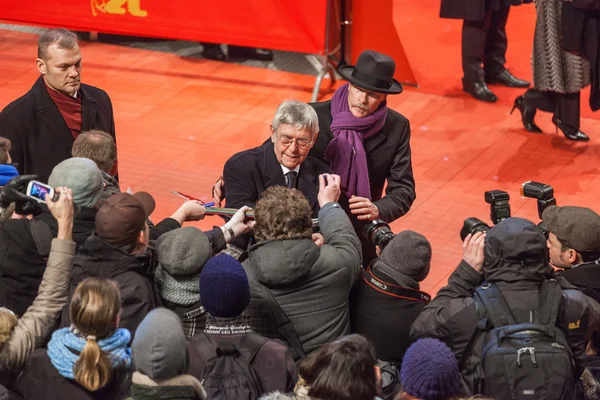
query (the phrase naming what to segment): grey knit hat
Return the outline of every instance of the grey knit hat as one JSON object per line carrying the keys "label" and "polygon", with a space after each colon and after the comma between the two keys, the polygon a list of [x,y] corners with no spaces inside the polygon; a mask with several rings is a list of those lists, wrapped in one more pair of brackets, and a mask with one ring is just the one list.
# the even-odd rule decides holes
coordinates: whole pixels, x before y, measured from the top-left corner
{"label": "grey knit hat", "polygon": [[428,240],[422,235],[416,232],[409,230],[405,230],[396,235],[390,242],[381,252],[380,260],[387,265],[400,273],[409,277],[419,282],[423,280],[429,273],[432,254],[431,246]]}
{"label": "grey knit hat", "polygon": [[179,305],[186,306],[200,301],[200,295],[198,283],[200,273],[204,265],[212,257],[212,251],[210,241],[202,231],[194,227],[182,227],[161,235],[157,241],[156,249],[159,265],[155,272],[155,278],[161,298]]}
{"label": "grey knit hat", "polygon": [[84,158],[74,157],[65,160],[54,167],[47,183],[54,188],[64,186],[70,188],[73,193],[73,202],[81,207],[94,207],[98,201],[100,197],[102,189],[102,182],[101,173],[94,161]]}

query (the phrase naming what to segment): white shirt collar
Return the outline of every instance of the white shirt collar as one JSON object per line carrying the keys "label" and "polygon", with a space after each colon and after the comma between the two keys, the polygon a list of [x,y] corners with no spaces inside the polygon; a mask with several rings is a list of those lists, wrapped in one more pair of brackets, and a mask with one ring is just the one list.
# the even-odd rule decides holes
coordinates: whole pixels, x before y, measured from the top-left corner
{"label": "white shirt collar", "polygon": [[283,165],[280,164],[284,175],[285,176],[288,172],[293,171],[297,173],[299,172],[300,166],[300,165],[297,166],[292,170],[289,169]]}

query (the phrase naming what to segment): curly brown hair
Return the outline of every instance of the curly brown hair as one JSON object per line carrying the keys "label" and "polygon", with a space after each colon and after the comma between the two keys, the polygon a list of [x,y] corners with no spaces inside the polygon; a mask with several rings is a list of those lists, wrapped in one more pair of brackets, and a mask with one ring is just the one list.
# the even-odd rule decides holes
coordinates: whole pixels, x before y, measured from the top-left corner
{"label": "curly brown hair", "polygon": [[280,186],[276,186],[265,189],[255,207],[255,238],[258,240],[283,240],[309,238],[309,240],[312,236],[312,221],[311,219],[312,211],[307,199],[299,190]]}

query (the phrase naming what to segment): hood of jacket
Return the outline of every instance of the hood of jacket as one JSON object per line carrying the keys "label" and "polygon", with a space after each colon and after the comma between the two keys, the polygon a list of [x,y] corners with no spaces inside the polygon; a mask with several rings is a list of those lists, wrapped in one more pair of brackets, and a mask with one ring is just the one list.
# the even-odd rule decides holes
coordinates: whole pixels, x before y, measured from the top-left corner
{"label": "hood of jacket", "polygon": [[145,276],[151,276],[149,269],[150,257],[146,254],[142,254],[132,255],[103,241],[100,237],[93,233],[84,243],[79,249],[74,260],[74,265],[78,266],[83,272],[85,276],[98,276],[109,279],[113,278],[117,275],[127,272],[136,272]]}
{"label": "hood of jacket", "polygon": [[540,230],[533,222],[520,218],[509,218],[494,226],[487,234],[485,241],[485,260],[484,264],[485,280],[489,282],[501,282],[512,283],[522,281],[540,281],[554,277],[554,273],[548,262],[548,251],[545,237]]}
{"label": "hood of jacket", "polygon": [[186,338],[179,317],[172,311],[165,308],[157,308],[148,313],[137,329],[132,345],[132,355],[136,370],[153,380],[162,380],[172,378],[184,374],[188,368],[188,354]]}
{"label": "hood of jacket", "polygon": [[320,255],[319,247],[313,243],[311,239],[294,239],[292,240],[276,240],[262,241],[252,246],[249,250],[249,259],[245,262],[249,262],[252,269],[258,281],[270,288],[285,287],[293,284],[304,279],[308,274]]}

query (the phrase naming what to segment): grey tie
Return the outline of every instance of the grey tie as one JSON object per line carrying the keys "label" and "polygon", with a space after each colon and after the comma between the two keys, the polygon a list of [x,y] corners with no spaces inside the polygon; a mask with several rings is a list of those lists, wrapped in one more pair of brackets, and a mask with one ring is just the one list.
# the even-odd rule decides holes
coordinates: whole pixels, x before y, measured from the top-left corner
{"label": "grey tie", "polygon": [[288,188],[296,188],[296,184],[297,172],[293,171],[291,171],[286,174],[286,176],[287,184]]}

